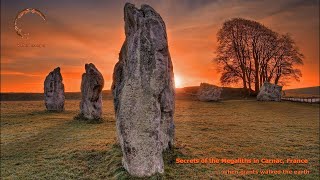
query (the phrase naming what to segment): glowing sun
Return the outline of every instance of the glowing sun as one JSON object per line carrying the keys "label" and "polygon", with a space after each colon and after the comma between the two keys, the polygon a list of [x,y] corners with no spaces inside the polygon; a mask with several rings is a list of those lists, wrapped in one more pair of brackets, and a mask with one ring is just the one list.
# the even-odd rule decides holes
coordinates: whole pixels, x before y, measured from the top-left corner
{"label": "glowing sun", "polygon": [[182,86],[182,81],[180,77],[176,75],[175,74],[174,80],[175,78],[175,87],[177,88],[181,88]]}

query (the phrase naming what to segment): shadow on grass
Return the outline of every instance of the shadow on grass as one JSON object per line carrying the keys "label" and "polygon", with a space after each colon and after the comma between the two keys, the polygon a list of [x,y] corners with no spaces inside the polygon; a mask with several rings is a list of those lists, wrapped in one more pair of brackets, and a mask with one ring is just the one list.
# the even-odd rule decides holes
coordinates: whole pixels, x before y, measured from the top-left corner
{"label": "shadow on grass", "polygon": [[[166,179],[171,176],[167,173],[162,174],[158,173],[150,177],[141,178],[132,176],[128,173],[122,165],[122,155],[121,148],[119,144],[113,144],[111,148],[106,154],[106,159],[108,159],[107,168],[109,173],[108,176],[110,178],[120,180],[159,180]],[[177,148],[173,148],[170,150],[168,150],[163,153],[164,166],[167,168],[172,168],[175,164],[175,159],[182,156],[182,155],[181,151],[180,153]]]}
{"label": "shadow on grass", "polygon": [[45,110],[42,110],[38,111],[33,111],[26,114],[30,116],[41,115],[47,115],[58,114],[56,115],[63,114],[68,114],[72,111],[55,111]]}
{"label": "shadow on grass", "polygon": [[89,119],[85,117],[84,116],[84,115],[80,113],[76,115],[76,117],[75,115],[73,119],[76,121],[83,122],[89,124],[100,124],[104,122],[104,119],[103,118],[99,118]]}

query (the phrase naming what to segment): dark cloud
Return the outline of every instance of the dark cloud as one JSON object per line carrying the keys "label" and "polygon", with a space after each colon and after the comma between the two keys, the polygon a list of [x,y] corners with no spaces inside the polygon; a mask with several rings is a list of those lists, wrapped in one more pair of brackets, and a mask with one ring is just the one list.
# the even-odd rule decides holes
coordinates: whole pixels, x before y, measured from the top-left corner
{"label": "dark cloud", "polygon": [[287,1],[287,3],[283,4],[282,3],[279,7],[269,14],[270,15],[274,15],[288,11],[293,11],[297,9],[297,8],[306,7],[319,7],[319,1],[317,0],[294,0],[292,1]]}

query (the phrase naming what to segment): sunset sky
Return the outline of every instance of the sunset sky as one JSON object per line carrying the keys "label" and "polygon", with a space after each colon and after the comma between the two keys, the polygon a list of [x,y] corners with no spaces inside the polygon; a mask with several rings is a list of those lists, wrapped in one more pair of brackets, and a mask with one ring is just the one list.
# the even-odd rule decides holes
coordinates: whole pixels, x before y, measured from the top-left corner
{"label": "sunset sky", "polygon": [[[236,17],[241,17],[257,21],[277,32],[291,34],[293,38],[305,56],[304,65],[300,67],[303,75],[300,82],[292,82],[283,89],[314,86],[319,86],[319,0],[266,0],[262,1],[250,0],[153,0],[147,1],[89,0],[4,0],[1,4],[1,92],[43,92],[43,83],[46,75],[56,67],[60,66],[66,91],[80,91],[81,76],[84,71],[84,63],[93,62],[103,75],[105,80],[105,89],[111,89],[113,67],[118,60],[118,56],[124,37],[123,5],[128,1],[139,7],[145,3],[151,5],[162,17],[166,24],[169,44],[169,49],[174,66],[174,72],[181,82],[180,86],[191,86],[198,85],[202,82],[220,85],[219,80],[220,76],[212,60],[215,56],[215,51],[217,44],[216,34],[224,21]],[[14,20],[18,12],[26,8],[37,8],[46,15],[46,22],[34,14],[29,14],[20,19],[19,24],[23,31],[30,33],[30,40],[25,40],[18,36],[14,29]],[[18,47],[18,44],[26,44],[45,44],[43,48],[31,47]]]}

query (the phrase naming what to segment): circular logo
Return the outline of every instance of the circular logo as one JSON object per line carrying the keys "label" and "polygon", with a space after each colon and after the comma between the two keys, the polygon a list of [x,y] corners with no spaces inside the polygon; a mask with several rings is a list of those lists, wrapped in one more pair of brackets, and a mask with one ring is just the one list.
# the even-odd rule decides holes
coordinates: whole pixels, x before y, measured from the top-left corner
{"label": "circular logo", "polygon": [[25,9],[19,12],[15,19],[14,23],[14,27],[17,34],[19,36],[22,38],[28,38],[29,34],[30,33],[24,33],[22,32],[22,28],[20,28],[18,27],[18,23],[19,19],[20,19],[26,14],[30,13],[38,15],[45,21],[46,21],[46,18],[44,14],[40,11],[36,9],[32,8],[29,8]]}

